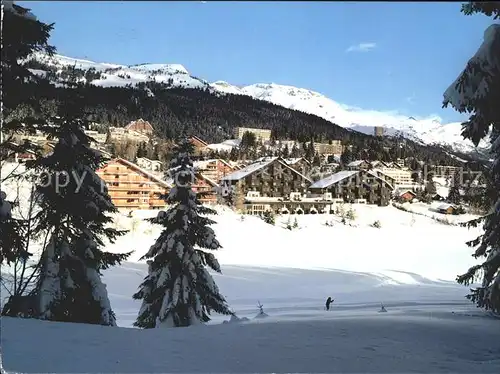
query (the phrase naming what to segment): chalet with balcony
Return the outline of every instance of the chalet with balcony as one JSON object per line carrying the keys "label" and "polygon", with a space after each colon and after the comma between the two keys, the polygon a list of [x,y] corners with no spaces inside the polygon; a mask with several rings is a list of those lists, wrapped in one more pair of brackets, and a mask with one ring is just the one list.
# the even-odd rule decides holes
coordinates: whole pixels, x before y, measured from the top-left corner
{"label": "chalet with balcony", "polygon": [[407,202],[411,202],[412,201],[416,198],[417,194],[411,190],[403,190],[398,192],[396,196],[398,196],[400,200]]}
{"label": "chalet with balcony", "polygon": [[189,139],[191,143],[194,147],[194,156],[199,156],[203,154],[207,149],[208,143],[207,143],[198,137],[196,136],[191,136]]}
{"label": "chalet with balcony", "polygon": [[138,120],[130,122],[125,128],[127,130],[136,132],[147,136],[150,137],[152,136],[154,131],[153,127],[149,122],[142,119],[138,119]]}
{"label": "chalet with balcony", "polygon": [[193,191],[198,194],[198,197],[201,203],[206,204],[217,204],[217,198],[218,184],[214,181],[203,174],[196,171],[194,180],[192,186]]}
{"label": "chalet with balcony", "polygon": [[220,197],[223,202],[229,198],[236,209],[243,211],[247,209],[246,205],[252,205],[252,202],[246,202],[245,199],[249,192],[258,192],[260,198],[284,198],[289,197],[292,192],[303,194],[307,193],[307,189],[312,182],[310,179],[291,167],[281,157],[274,157],[270,158],[263,158],[258,161],[232,173],[222,178],[220,185]]}
{"label": "chalet with balcony", "polygon": [[349,203],[353,203],[362,201],[371,204],[376,204],[380,206],[388,206],[394,187],[387,182],[371,172],[363,170],[344,170],[313,183],[309,188],[309,192],[320,195],[329,192],[334,199],[339,198]]}
{"label": "chalet with balcony", "polygon": [[97,175],[106,183],[109,194],[115,206],[119,209],[161,209],[165,207],[165,202],[160,198],[160,194],[166,194],[170,189],[170,185],[166,182],[160,179],[133,163],[121,158],[117,158],[110,161],[101,168],[97,170]]}
{"label": "chalet with balcony", "polygon": [[210,159],[208,160],[198,161],[194,162],[194,168],[206,177],[218,184],[219,184],[222,178],[232,173],[238,169],[227,161],[220,159]]}
{"label": "chalet with balcony", "polygon": [[346,165],[347,170],[368,170],[372,168],[372,167],[371,163],[365,160],[356,160],[351,162]]}

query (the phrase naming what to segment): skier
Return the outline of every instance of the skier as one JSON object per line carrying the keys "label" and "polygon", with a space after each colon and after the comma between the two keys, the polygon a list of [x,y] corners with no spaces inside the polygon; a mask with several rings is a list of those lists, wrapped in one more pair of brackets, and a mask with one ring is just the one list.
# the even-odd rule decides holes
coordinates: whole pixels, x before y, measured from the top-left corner
{"label": "skier", "polygon": [[328,297],[328,299],[326,301],[326,310],[328,311],[330,308],[330,304],[335,300],[330,297]]}

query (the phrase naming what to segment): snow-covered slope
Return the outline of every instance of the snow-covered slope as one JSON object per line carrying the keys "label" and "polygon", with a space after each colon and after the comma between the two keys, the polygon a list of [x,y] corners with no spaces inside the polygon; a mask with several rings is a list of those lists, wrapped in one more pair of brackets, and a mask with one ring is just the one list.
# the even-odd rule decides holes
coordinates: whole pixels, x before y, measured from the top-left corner
{"label": "snow-covered slope", "polygon": [[[319,93],[306,89],[272,83],[266,84],[260,83],[242,87],[238,87],[224,81],[209,83],[202,79],[190,75],[187,69],[180,64],[144,64],[128,66],[106,63],[99,63],[57,55],[50,57],[40,54],[35,54],[33,58],[54,68],[59,72],[65,67],[73,66],[80,69],[87,70],[92,68],[101,74],[99,78],[90,80],[92,84],[106,87],[115,86],[135,85],[142,82],[153,81],[167,83],[174,87],[199,88],[206,88],[217,94],[230,94],[247,95],[257,99],[267,101],[288,108],[319,116],[340,126],[369,134],[373,134],[375,126],[385,127],[387,135],[397,135],[426,144],[435,144],[449,146],[458,151],[466,153],[476,150],[471,141],[462,139],[460,123],[443,124],[440,117],[431,116],[427,118],[407,117],[396,113],[362,109],[339,103]],[[480,151],[487,148],[487,144],[484,140],[479,146]],[[43,73],[37,69],[37,74]]]}
{"label": "snow-covered slope", "polygon": [[95,69],[96,72],[100,73],[100,78],[91,80],[92,84],[105,87],[133,85],[144,82],[153,81],[161,83],[169,83],[173,87],[200,88],[210,88],[209,84],[204,80],[191,76],[183,66],[178,64],[143,64],[128,66],[105,63],[96,63],[91,61],[71,58],[60,55],[55,55],[51,57],[40,53],[35,53],[32,58],[56,69],[57,72],[61,72],[64,67],[73,67],[84,70]]}
{"label": "snow-covered slope", "polygon": [[[433,116],[426,118],[407,117],[396,113],[367,110],[338,103],[316,92],[305,89],[271,83],[273,84],[256,84],[245,87],[239,91],[245,94],[289,108],[316,115],[346,128],[373,135],[375,126],[384,127],[386,135],[397,135],[426,144],[434,144],[450,146],[454,149],[461,152],[472,152],[474,147],[471,141],[463,139],[461,135],[461,123],[455,123],[443,124],[441,118]],[[479,148],[484,148],[488,145],[484,141]]]}

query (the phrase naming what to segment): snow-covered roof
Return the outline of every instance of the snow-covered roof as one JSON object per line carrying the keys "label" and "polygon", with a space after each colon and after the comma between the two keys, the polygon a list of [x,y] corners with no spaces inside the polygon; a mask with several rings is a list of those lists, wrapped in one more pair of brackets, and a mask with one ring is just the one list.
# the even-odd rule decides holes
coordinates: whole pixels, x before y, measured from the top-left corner
{"label": "snow-covered roof", "polygon": [[273,162],[278,160],[280,164],[296,173],[306,180],[311,181],[308,177],[302,174],[293,168],[290,167],[284,160],[279,157],[262,157],[255,162],[222,178],[222,180],[240,180],[253,173],[267,166]]}
{"label": "snow-covered roof", "polygon": [[299,158],[288,158],[283,160],[289,165],[292,165],[302,160],[306,161],[307,163],[308,161],[301,157],[297,157]]}
{"label": "snow-covered roof", "polygon": [[222,180],[239,180],[265,167],[274,161],[278,159],[278,157],[267,158],[267,159],[263,158],[241,169],[234,172],[223,177]]}
{"label": "snow-covered roof", "polygon": [[200,143],[204,146],[208,146],[208,142],[207,144],[205,141],[198,137],[194,135],[190,137],[191,142],[192,141],[195,140],[193,141],[198,141]]}
{"label": "snow-covered roof", "polygon": [[399,196],[405,195],[403,194],[409,193],[413,195],[414,196],[416,196],[416,193],[413,191],[409,189],[405,189],[403,190],[398,190],[397,193]]}
{"label": "snow-covered roof", "polygon": [[351,162],[346,166],[351,167],[356,167],[364,163],[366,163],[366,161],[364,160],[356,160]]}
{"label": "snow-covered roof", "polygon": [[371,161],[370,164],[375,167],[376,166],[380,164],[387,167],[388,165],[388,164],[382,161],[378,160],[373,160],[375,161]]}
{"label": "snow-covered roof", "polygon": [[310,188],[326,188],[343,180],[350,177],[360,172],[356,170],[350,171],[352,170],[343,170],[318,181],[317,181],[310,186]]}
{"label": "snow-covered roof", "polygon": [[158,160],[152,160],[148,158],[144,157],[141,157],[137,158],[137,160],[138,162],[143,161],[150,163],[157,163],[162,164],[162,162]]}
{"label": "snow-covered roof", "polygon": [[437,208],[439,210],[445,210],[451,207],[454,208],[455,208],[457,207],[453,204],[449,203],[442,203],[444,204],[440,204]]}
{"label": "snow-covered roof", "polygon": [[436,186],[436,194],[442,197],[446,198],[448,196],[449,192],[449,188],[444,186]]}
{"label": "snow-covered roof", "polygon": [[238,147],[240,143],[240,139],[229,139],[220,143],[216,143],[207,145],[207,148],[214,150],[221,151],[230,151],[234,148]]}
{"label": "snow-covered roof", "polygon": [[215,162],[220,162],[226,165],[231,168],[233,168],[233,165],[226,161],[218,158],[219,159],[212,159],[195,161],[192,165],[196,168],[201,168],[199,169],[206,168],[210,163]]}
{"label": "snow-covered roof", "polygon": [[[343,180],[361,172],[362,171],[356,170],[343,170],[318,181],[312,184],[309,188],[327,188],[334,184],[335,184]],[[375,178],[386,184],[388,186],[393,190],[394,188],[392,184],[384,180],[374,173],[370,171],[366,171],[366,174]]]}

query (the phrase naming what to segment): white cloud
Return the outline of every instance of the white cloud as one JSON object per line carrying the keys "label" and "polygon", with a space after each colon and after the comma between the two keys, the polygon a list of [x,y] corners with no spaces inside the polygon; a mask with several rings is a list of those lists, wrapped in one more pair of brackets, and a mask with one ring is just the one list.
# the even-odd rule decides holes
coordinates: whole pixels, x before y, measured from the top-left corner
{"label": "white cloud", "polygon": [[415,98],[416,99],[415,93],[414,93],[410,96],[405,98],[405,100],[408,104],[412,105],[416,104]]}
{"label": "white cloud", "polygon": [[368,52],[376,48],[377,46],[377,44],[372,42],[368,43],[364,42],[366,43],[360,43],[356,45],[352,45],[345,51],[348,52]]}

